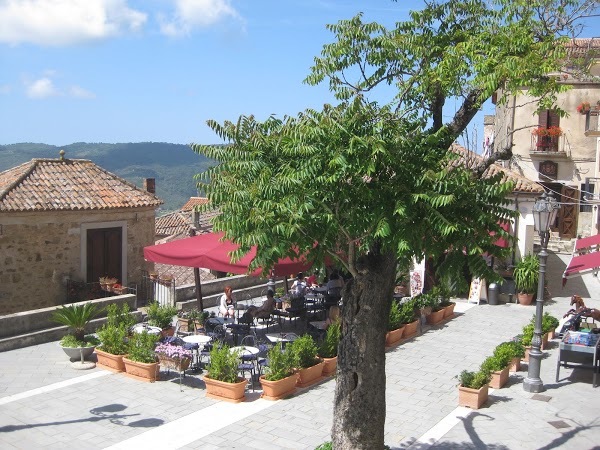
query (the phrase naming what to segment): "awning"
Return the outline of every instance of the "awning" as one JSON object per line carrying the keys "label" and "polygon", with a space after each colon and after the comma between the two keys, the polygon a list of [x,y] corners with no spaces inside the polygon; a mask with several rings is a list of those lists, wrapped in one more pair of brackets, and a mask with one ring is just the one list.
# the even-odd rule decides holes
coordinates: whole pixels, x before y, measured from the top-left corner
{"label": "awning", "polygon": [[[256,255],[256,247],[254,247],[243,257],[239,261],[232,263],[230,257],[231,253],[240,247],[228,240],[222,241],[224,233],[207,233],[196,236],[173,241],[167,243],[144,247],[144,255],[145,259],[153,262],[167,264],[198,268],[202,268],[238,274],[247,274],[249,266]],[[307,270],[312,266],[304,260],[293,260],[289,258],[282,258],[273,266],[275,276],[283,276]],[[258,269],[251,274],[258,275],[262,272]]]}
{"label": "awning", "polygon": [[[495,245],[502,248],[507,248],[509,245],[508,241],[503,237],[500,237],[500,238],[496,240]],[[510,223],[508,222],[500,222],[498,223],[503,230],[508,233],[510,232]],[[490,236],[495,236],[496,232],[490,232]]]}
{"label": "awning", "polygon": [[576,240],[574,247],[573,255],[563,274],[563,286],[565,285],[568,278],[574,276],[579,276],[593,272],[597,272],[600,268],[600,253],[599,249],[600,243],[600,235],[595,235],[584,238],[581,238]]}
{"label": "awning", "polygon": [[598,234],[591,236],[577,239],[574,246],[574,252],[580,252],[585,249],[589,249],[589,251],[598,249],[598,245],[600,245],[600,235]]}

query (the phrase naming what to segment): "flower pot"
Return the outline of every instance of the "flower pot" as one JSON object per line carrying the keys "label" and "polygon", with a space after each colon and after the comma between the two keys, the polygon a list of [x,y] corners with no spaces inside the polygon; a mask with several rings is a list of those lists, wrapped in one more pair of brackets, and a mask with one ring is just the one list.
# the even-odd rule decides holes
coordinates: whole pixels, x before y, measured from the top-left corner
{"label": "flower pot", "polygon": [[260,381],[263,391],[262,398],[269,400],[278,400],[286,397],[294,393],[296,389],[296,381],[299,375],[295,374],[277,381],[270,381],[266,380],[264,375],[260,376]]}
{"label": "flower pot", "polygon": [[409,323],[404,326],[403,338],[406,339],[410,338],[417,334],[418,330],[419,319]]}
{"label": "flower pot", "polygon": [[304,388],[316,383],[322,379],[322,371],[323,363],[319,361],[319,363],[307,368],[301,369],[298,370],[298,374],[296,386]]}
{"label": "flower pot", "polygon": [[162,354],[158,354],[159,364],[161,368],[165,369],[174,370],[178,372],[183,372],[188,369],[191,362],[191,358],[173,358],[166,356]]}
{"label": "flower pot", "polygon": [[541,348],[539,349],[544,350],[548,348],[548,333],[544,333],[542,336]]}
{"label": "flower pot", "polygon": [[492,378],[489,384],[489,386],[495,389],[499,389],[503,387],[508,381],[509,377],[509,368],[507,365],[502,371],[492,372]]}
{"label": "flower pot", "polygon": [[487,384],[478,389],[473,389],[464,387],[459,384],[459,406],[464,406],[468,407],[472,409],[478,409],[487,401],[488,397],[488,386]]}
{"label": "flower pot", "polygon": [[512,372],[516,372],[520,371],[520,360],[522,360],[518,357],[516,357],[512,359],[509,366],[509,371]]}
{"label": "flower pot", "polygon": [[531,304],[533,300],[534,294],[518,293],[517,296],[520,305],[531,305]]}
{"label": "flower pot", "polygon": [[443,321],[444,317],[445,309],[441,309],[437,311],[432,311],[431,313],[426,316],[426,320],[429,325],[435,325]]}
{"label": "flower pot", "polygon": [[237,403],[245,401],[245,388],[248,381],[244,378],[238,378],[238,382],[234,383],[229,383],[212,379],[206,375],[203,377],[206,387],[206,396],[210,398]]}
{"label": "flower pot", "polygon": [[83,351],[83,358],[84,360],[90,357],[93,353],[95,349],[95,346],[81,347],[65,347],[61,346],[66,355],[70,358],[71,361],[81,361],[81,354]]}
{"label": "flower pot", "polygon": [[125,365],[123,361],[124,355],[116,355],[102,351],[101,349],[96,348],[95,352],[96,352],[98,362],[96,363],[103,367],[116,372],[121,372],[125,371]]}
{"label": "flower pot", "polygon": [[391,347],[397,345],[400,341],[402,337],[404,332],[405,326],[401,326],[400,328],[393,330],[389,331],[386,333],[386,337],[385,346],[387,347]]}
{"label": "flower pot", "polygon": [[146,381],[153,382],[157,379],[158,371],[158,362],[150,363],[143,363],[130,360],[125,357],[124,356],[123,361],[125,365],[125,370],[128,375],[134,378],[142,381]]}
{"label": "flower pot", "polygon": [[548,339],[552,340],[553,339],[555,338],[555,331],[554,329],[552,330],[547,333],[548,335]]}
{"label": "flower pot", "polygon": [[171,326],[161,330],[161,338],[173,336],[174,334],[174,328]]}
{"label": "flower pot", "polygon": [[444,310],[444,319],[453,317],[454,315],[454,313],[455,303],[450,303],[450,305],[446,306]]}
{"label": "flower pot", "polygon": [[529,353],[532,347],[530,346],[525,346],[525,354],[523,358],[524,363],[525,362],[529,362]]}
{"label": "flower pot", "polygon": [[335,375],[336,370],[337,366],[337,356],[330,358],[322,358],[323,360],[322,372],[322,376],[327,377],[329,377]]}

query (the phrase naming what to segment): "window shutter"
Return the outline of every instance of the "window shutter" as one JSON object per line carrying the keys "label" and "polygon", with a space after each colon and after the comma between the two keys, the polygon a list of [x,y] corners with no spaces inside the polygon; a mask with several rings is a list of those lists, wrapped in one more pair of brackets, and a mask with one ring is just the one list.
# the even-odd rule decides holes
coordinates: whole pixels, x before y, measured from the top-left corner
{"label": "window shutter", "polygon": [[541,128],[547,128],[548,124],[548,122],[549,110],[543,110],[539,112],[538,123],[538,127]]}
{"label": "window shutter", "polygon": [[548,110],[548,121],[547,126],[550,127],[554,126],[559,127],[560,125],[560,118],[558,114],[557,114],[555,110]]}

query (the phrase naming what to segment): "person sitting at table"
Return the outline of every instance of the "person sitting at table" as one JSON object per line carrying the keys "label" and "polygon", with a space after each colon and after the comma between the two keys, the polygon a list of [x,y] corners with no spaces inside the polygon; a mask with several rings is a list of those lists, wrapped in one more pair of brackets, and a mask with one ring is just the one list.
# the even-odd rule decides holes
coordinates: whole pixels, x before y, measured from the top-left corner
{"label": "person sitting at table", "polygon": [[306,281],[307,287],[313,287],[318,286],[317,276],[317,272],[315,271],[308,277]]}
{"label": "person sitting at table", "polygon": [[231,286],[225,286],[224,290],[224,294],[221,296],[219,310],[225,319],[229,317],[233,319],[235,316],[235,303],[232,295],[233,291]]}
{"label": "person sitting at table", "polygon": [[265,318],[269,316],[273,312],[275,305],[274,293],[270,288],[267,292],[267,298],[259,308],[253,305],[249,306],[245,312],[254,318]]}
{"label": "person sitting at table", "polygon": [[292,285],[291,289],[292,293],[293,296],[297,298],[303,298],[306,292],[306,282],[304,278],[303,272],[299,272],[297,275],[296,279]]}
{"label": "person sitting at table", "polygon": [[341,297],[341,292],[344,285],[343,280],[340,276],[336,269],[334,270],[330,276],[329,280],[327,284],[327,296],[326,303],[330,305],[338,304]]}

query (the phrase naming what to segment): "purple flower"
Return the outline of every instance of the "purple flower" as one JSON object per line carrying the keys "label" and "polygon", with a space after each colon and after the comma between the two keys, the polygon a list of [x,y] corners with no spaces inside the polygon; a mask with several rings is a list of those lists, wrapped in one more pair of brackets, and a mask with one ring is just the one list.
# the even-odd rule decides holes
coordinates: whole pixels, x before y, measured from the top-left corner
{"label": "purple flower", "polygon": [[166,344],[159,344],[155,349],[155,351],[158,356],[162,356],[167,357],[173,359],[177,359],[192,358],[192,351],[188,350],[181,346],[172,345]]}

